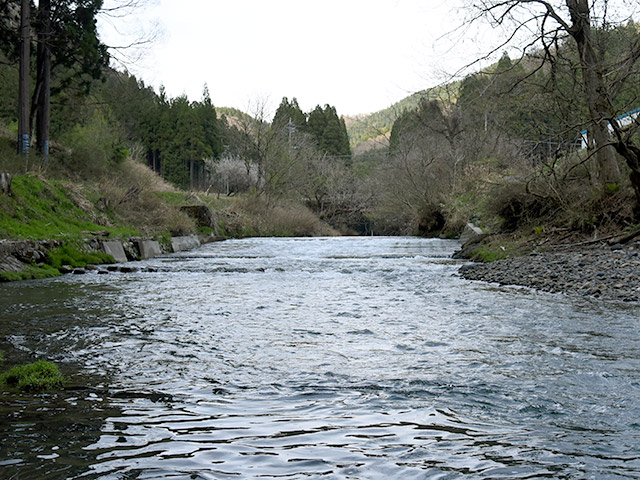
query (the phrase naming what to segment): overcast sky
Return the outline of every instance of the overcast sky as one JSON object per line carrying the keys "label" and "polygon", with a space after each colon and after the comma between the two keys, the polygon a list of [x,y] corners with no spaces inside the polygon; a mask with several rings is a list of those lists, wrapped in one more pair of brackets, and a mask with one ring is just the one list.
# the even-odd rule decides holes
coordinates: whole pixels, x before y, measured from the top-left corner
{"label": "overcast sky", "polygon": [[132,15],[101,23],[103,40],[110,44],[127,43],[114,34],[113,25],[121,32],[148,30],[155,24],[160,34],[140,59],[126,65],[130,71],[156,89],[162,84],[171,98],[186,93],[191,100],[200,100],[205,82],[215,106],[235,107],[246,111],[250,103],[267,98],[274,110],[284,96],[297,98],[303,110],[308,111],[318,104],[333,104],[341,115],[373,112],[387,107],[411,93],[438,84],[443,78],[443,71],[451,72],[463,63],[473,44],[457,44],[450,50],[452,37],[440,38],[462,22],[453,7],[457,0],[327,0],[320,1],[288,0],[152,0],[145,8]]}

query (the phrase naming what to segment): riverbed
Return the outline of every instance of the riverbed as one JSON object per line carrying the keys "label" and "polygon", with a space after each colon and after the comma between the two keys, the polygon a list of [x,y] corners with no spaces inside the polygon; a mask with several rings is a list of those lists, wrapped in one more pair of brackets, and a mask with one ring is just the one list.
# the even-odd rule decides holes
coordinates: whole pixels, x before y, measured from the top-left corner
{"label": "riverbed", "polygon": [[7,478],[196,479],[321,478],[325,479],[524,478],[631,478],[640,476],[640,320],[636,305],[560,295],[461,279],[458,271],[463,262],[451,259],[458,242],[438,239],[341,237],[304,239],[246,239],[210,244],[195,251],[140,262],[138,273],[76,276],[0,285],[0,350],[8,357],[24,360],[44,358],[57,362],[70,380],[64,392],[35,396],[6,393],[0,397],[0,468]]}

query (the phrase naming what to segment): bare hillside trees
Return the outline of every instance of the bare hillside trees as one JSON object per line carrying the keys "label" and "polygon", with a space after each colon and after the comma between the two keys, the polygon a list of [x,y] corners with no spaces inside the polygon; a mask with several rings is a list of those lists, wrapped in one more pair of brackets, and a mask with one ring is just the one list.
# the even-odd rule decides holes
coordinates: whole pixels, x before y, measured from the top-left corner
{"label": "bare hillside trees", "polygon": [[573,42],[577,51],[578,63],[575,71],[576,79],[582,86],[582,100],[587,111],[589,139],[597,160],[601,184],[605,187],[619,182],[621,173],[614,149],[626,160],[637,201],[640,206],[640,151],[635,140],[640,124],[637,120],[623,127],[619,117],[632,108],[640,107],[640,99],[627,97],[624,93],[630,83],[637,82],[640,74],[640,36],[635,32],[630,42],[618,45],[610,45],[613,38],[610,32],[630,21],[640,8],[636,2],[605,0],[483,0],[473,3],[474,21],[485,19],[497,26],[503,27],[509,34],[496,49],[502,49],[515,46],[521,47],[523,55],[537,48],[541,61],[540,67],[552,68],[559,61],[558,52],[565,41]]}

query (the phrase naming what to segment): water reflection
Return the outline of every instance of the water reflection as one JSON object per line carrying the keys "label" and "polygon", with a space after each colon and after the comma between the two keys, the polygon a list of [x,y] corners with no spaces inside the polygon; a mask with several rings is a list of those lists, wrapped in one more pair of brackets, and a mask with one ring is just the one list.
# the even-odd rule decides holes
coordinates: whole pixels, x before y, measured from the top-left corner
{"label": "water reflection", "polygon": [[[15,443],[1,452],[0,461],[20,460],[20,465],[5,465],[21,479],[51,471],[51,478],[457,478],[464,475],[488,478],[614,478],[640,475],[640,391],[640,343],[636,312],[625,306],[463,281],[456,274],[459,263],[448,259],[456,243],[438,240],[383,238],[254,239],[213,244],[194,252],[146,262],[156,272],[78,276],[11,286],[0,294],[0,306],[6,309],[0,340],[19,356],[45,356],[62,362],[87,390],[81,396],[66,392],[56,401],[61,407],[37,428],[32,414],[15,406],[19,399],[5,397],[3,417],[16,419],[0,432]],[[88,427],[72,441],[53,432],[77,429],[76,424]],[[61,458],[80,458],[72,469]],[[43,436],[32,433],[40,428],[50,431]]]}

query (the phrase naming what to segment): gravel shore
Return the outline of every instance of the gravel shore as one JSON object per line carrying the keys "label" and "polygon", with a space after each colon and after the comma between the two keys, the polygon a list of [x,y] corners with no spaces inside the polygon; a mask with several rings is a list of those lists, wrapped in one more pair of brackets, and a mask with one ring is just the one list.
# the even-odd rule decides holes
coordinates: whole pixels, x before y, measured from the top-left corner
{"label": "gravel shore", "polygon": [[460,274],[464,279],[492,282],[504,285],[517,285],[535,288],[544,291],[596,297],[604,299],[632,302],[640,302],[640,241],[624,245],[559,246],[551,250],[540,252],[535,252],[525,256],[507,259],[489,263],[477,263],[461,266]]}

